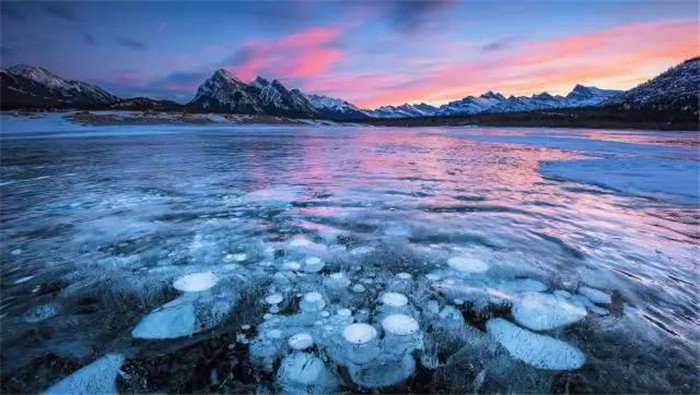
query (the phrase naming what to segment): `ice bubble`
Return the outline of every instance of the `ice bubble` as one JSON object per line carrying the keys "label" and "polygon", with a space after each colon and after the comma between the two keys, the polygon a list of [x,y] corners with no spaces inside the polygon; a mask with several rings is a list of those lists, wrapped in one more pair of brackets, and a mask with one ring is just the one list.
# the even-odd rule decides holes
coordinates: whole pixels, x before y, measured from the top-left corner
{"label": "ice bubble", "polygon": [[304,262],[302,269],[304,272],[311,273],[316,273],[320,271],[324,268],[325,264],[319,257],[308,257]]}
{"label": "ice bubble", "polygon": [[323,280],[324,285],[330,288],[339,289],[348,287],[350,284],[350,279],[343,273],[337,272],[339,273],[333,273]]}
{"label": "ice bubble", "polygon": [[283,300],[283,295],[278,293],[277,293],[269,295],[265,298],[265,302],[271,305],[276,305],[282,302]]}
{"label": "ice bubble", "polygon": [[289,262],[284,262],[283,267],[284,269],[292,271],[297,271],[301,269],[301,265],[297,262],[293,261],[287,261]]}
{"label": "ice bubble", "polygon": [[323,311],[320,313],[321,317],[322,317],[326,318],[330,316],[330,313],[327,311]]}
{"label": "ice bubble", "polygon": [[16,285],[24,283],[30,280],[35,276],[31,275],[29,276],[22,277],[16,280],[15,280],[13,284]]}
{"label": "ice bubble", "polygon": [[408,305],[408,298],[404,295],[400,293],[392,292],[388,292],[383,295],[381,299],[382,303],[390,307],[399,308]]}
{"label": "ice bubble", "polygon": [[264,336],[270,339],[279,339],[282,337],[283,333],[281,330],[277,329],[271,329],[263,333]]}
{"label": "ice bubble", "polygon": [[247,330],[246,331],[251,329],[251,326],[247,324],[245,324],[241,326],[242,331],[243,330]]}
{"label": "ice bubble", "polygon": [[234,254],[229,254],[225,255],[224,260],[224,262],[242,262],[246,260],[247,258],[247,254],[243,253],[238,253]]}
{"label": "ice bubble", "polygon": [[497,286],[499,290],[510,292],[521,292],[528,291],[543,292],[547,290],[547,286],[541,282],[533,279],[517,279],[508,281]]}
{"label": "ice bubble", "polygon": [[586,309],[564,300],[553,295],[536,292],[527,292],[524,297],[515,301],[513,305],[512,312],[513,316],[518,323],[533,330],[547,330],[571,324],[582,320],[586,315]]}
{"label": "ice bubble", "polygon": [[188,336],[194,333],[196,328],[196,317],[194,304],[190,301],[178,298],[174,301],[167,304],[155,310],[142,319],[132,332],[133,338],[148,339],[170,339]]}
{"label": "ice bubble", "polygon": [[218,282],[218,278],[211,272],[202,272],[200,273],[195,273],[186,275],[177,279],[173,284],[174,288],[183,292],[199,292],[207,290],[213,287]]}
{"label": "ice bubble", "polygon": [[284,357],[277,374],[277,379],[284,393],[329,393],[334,392],[336,384],[335,379],[326,367],[322,359],[309,353],[300,352],[296,352]]}
{"label": "ice bubble", "polygon": [[594,303],[601,304],[611,304],[612,302],[611,296],[604,292],[600,290],[585,286],[579,287],[579,293],[585,296]]}
{"label": "ice bubble", "polygon": [[11,251],[10,250],[10,254],[15,256],[19,255],[23,252],[22,249],[15,249]]}
{"label": "ice bubble", "polygon": [[270,313],[274,314],[279,313],[280,309],[278,305],[272,305],[269,310]]}
{"label": "ice bubble", "polygon": [[116,354],[109,354],[100,358],[88,365],[80,369],[49,388],[43,393],[47,394],[117,394],[116,379],[120,369],[125,359],[122,355]]}
{"label": "ice bubble", "polygon": [[361,284],[356,284],[352,287],[352,291],[356,293],[361,293],[365,291],[367,289]]}
{"label": "ice bubble", "polygon": [[442,319],[454,321],[461,321],[464,319],[460,311],[454,307],[452,306],[446,305],[439,313],[439,317]]}
{"label": "ice bubble", "polygon": [[351,344],[360,345],[368,343],[375,339],[377,336],[377,330],[369,324],[361,323],[354,323],[346,326],[343,330],[342,334],[344,339]]}
{"label": "ice bubble", "polygon": [[375,248],[370,246],[362,246],[351,249],[349,253],[354,256],[355,256],[367,254],[372,252],[376,249]]}
{"label": "ice bubble", "polygon": [[346,308],[342,308],[337,311],[337,315],[344,317],[350,317],[352,314],[351,310]]}
{"label": "ice bubble", "polygon": [[420,329],[419,323],[413,318],[404,314],[392,314],[382,320],[382,326],[385,332],[396,335],[403,336],[414,334]]}
{"label": "ice bubble", "polygon": [[294,248],[301,247],[306,247],[310,246],[314,243],[307,238],[303,237],[294,237],[293,239],[289,241],[289,246]]}
{"label": "ice bubble", "polygon": [[313,338],[310,334],[306,333],[299,333],[289,337],[288,344],[293,350],[300,351],[307,349],[313,346],[314,342]]}
{"label": "ice bubble", "polygon": [[450,267],[455,270],[464,273],[481,273],[485,272],[489,269],[489,265],[482,260],[474,256],[467,254],[463,254],[461,255],[455,256],[448,259],[447,262]]}
{"label": "ice bubble", "polygon": [[410,354],[406,354],[399,360],[389,359],[385,359],[378,363],[372,363],[366,366],[351,366],[349,370],[350,376],[353,382],[363,387],[370,388],[381,388],[395,385],[409,378],[415,371],[415,361]]}
{"label": "ice bubble", "polygon": [[431,281],[438,281],[442,278],[441,277],[439,274],[435,273],[430,273],[425,275],[426,278]]}
{"label": "ice bubble", "polygon": [[601,315],[608,315],[610,310],[594,305],[590,307],[589,306],[589,310],[596,314]]}
{"label": "ice bubble", "polygon": [[487,332],[497,341],[506,348],[511,356],[537,368],[549,370],[566,370],[577,369],[584,365],[586,358],[582,351],[571,345],[554,338],[538,334],[521,328],[502,318],[492,318],[486,324]]}
{"label": "ice bubble", "polygon": [[456,298],[457,299],[453,299],[453,303],[458,306],[460,306],[464,304],[465,302],[464,300]]}
{"label": "ice bubble", "polygon": [[557,297],[566,299],[571,298],[572,294],[569,292],[565,290],[556,290],[552,293]]}
{"label": "ice bubble", "polygon": [[302,311],[307,312],[312,312],[321,311],[325,307],[326,303],[323,297],[324,296],[317,292],[310,292],[304,295],[300,303],[300,307]]}
{"label": "ice bubble", "polygon": [[34,323],[42,321],[55,316],[58,314],[60,308],[58,304],[53,302],[48,303],[36,306],[23,317],[24,321],[28,323]]}
{"label": "ice bubble", "polygon": [[401,273],[397,273],[396,275],[399,279],[406,280],[411,280],[413,276],[409,273],[403,272],[399,272]]}

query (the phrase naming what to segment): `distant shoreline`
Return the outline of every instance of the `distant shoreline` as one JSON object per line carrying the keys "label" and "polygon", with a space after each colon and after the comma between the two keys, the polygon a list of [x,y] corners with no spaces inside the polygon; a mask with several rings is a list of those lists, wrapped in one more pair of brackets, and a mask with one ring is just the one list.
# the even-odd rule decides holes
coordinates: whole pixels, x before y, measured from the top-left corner
{"label": "distant shoreline", "polygon": [[485,114],[469,116],[407,118],[378,118],[359,121],[337,121],[322,119],[305,119],[266,115],[152,111],[96,110],[2,110],[1,114],[12,116],[35,116],[41,114],[64,113],[67,120],[78,125],[93,126],[137,125],[200,125],[229,123],[233,125],[246,124],[316,126],[355,126],[360,125],[390,127],[431,127],[454,126],[516,127],[586,128],[597,129],[611,129],[622,130],[627,129],[700,132],[700,122],[667,122],[660,120],[639,121],[633,117],[605,116],[578,111],[570,111]]}

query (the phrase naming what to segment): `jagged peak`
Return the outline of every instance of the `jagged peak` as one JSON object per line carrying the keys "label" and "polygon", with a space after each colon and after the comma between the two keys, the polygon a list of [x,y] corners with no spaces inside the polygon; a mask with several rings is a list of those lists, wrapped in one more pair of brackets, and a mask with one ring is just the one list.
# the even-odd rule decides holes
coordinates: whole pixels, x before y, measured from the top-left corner
{"label": "jagged peak", "polygon": [[214,72],[213,77],[214,78],[219,78],[240,83],[242,83],[241,80],[228,70],[224,68],[219,68]]}

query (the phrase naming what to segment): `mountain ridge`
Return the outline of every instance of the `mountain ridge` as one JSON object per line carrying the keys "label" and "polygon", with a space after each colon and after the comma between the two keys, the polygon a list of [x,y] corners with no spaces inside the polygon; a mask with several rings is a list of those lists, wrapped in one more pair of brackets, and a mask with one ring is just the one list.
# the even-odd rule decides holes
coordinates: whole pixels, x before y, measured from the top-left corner
{"label": "mountain ridge", "polygon": [[253,81],[246,83],[225,68],[218,69],[199,86],[192,100],[185,105],[167,100],[157,100],[144,97],[120,98],[95,85],[79,81],[64,79],[41,67],[18,65],[0,71],[0,107],[7,109],[14,108],[105,109],[165,111],[212,112],[243,114],[284,116],[296,118],[316,118],[343,121],[359,121],[380,118],[405,118],[446,117],[583,108],[614,108],[640,112],[646,109],[697,113],[700,79],[700,59],[695,57],[675,66],[649,81],[627,91],[610,90],[578,84],[566,95],[552,95],[546,92],[525,96],[506,96],[497,92],[489,91],[478,96],[468,96],[436,107],[425,103],[384,106],[374,109],[363,109],[345,100],[317,94],[306,94],[298,89],[289,89],[277,79],[270,80],[259,76]]}

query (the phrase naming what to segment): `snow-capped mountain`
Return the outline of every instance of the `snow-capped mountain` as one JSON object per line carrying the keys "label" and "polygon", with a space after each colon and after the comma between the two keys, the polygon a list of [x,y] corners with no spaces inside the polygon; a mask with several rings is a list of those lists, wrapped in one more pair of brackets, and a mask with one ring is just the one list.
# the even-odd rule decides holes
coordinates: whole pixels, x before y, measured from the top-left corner
{"label": "snow-capped mountain", "polygon": [[425,103],[415,104],[410,104],[406,103],[398,106],[385,106],[372,110],[364,110],[365,113],[372,117],[379,118],[397,118],[420,117],[430,116],[435,115],[437,108]]}
{"label": "snow-capped mountain", "polygon": [[488,92],[478,97],[468,96],[462,99],[448,103],[439,107],[435,115],[441,116],[464,115],[470,115],[484,113],[492,113],[515,112],[562,108],[572,108],[598,105],[621,93],[623,91],[608,90],[580,85],[576,85],[572,91],[565,96],[558,95],[554,96],[546,92],[530,96],[511,96],[506,98],[501,93]]}
{"label": "snow-capped mountain", "polygon": [[318,116],[318,113],[303,93],[296,89],[289,90],[276,80],[271,82],[261,77],[249,84],[243,82],[230,72],[224,69],[219,69],[199,87],[195,97],[188,105],[190,108],[202,111],[223,112],[228,112],[244,114],[260,114],[294,116],[311,117]]}
{"label": "snow-capped mountain", "polygon": [[368,114],[351,103],[344,100],[322,95],[308,94],[306,97],[312,105],[319,113],[324,118],[335,120],[360,120],[370,118]]}
{"label": "snow-capped mountain", "polygon": [[24,65],[17,65],[4,70],[0,70],[0,80],[2,103],[4,108],[21,107],[54,107],[58,108],[73,107],[103,107],[121,100],[98,86],[79,81],[64,79],[43,68]]}
{"label": "snow-capped mountain", "polygon": [[605,104],[622,108],[626,110],[657,111],[672,111],[687,115],[692,115],[697,119],[700,96],[700,58],[696,57],[685,61],[650,80],[609,100]]}

